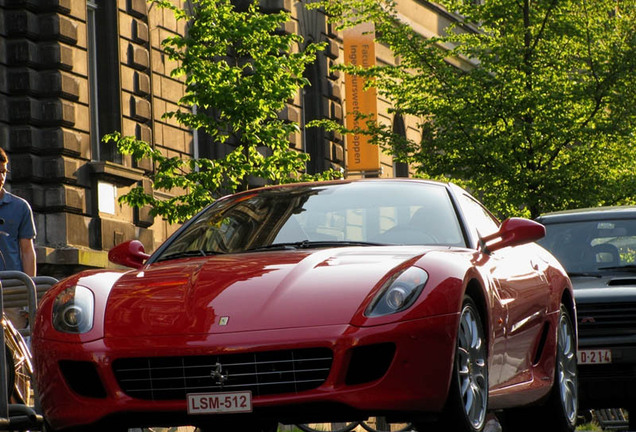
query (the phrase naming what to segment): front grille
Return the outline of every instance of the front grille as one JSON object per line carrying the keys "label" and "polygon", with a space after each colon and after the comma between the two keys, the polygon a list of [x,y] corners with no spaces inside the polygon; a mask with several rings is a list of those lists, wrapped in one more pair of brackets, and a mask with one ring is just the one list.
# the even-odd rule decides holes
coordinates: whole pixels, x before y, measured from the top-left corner
{"label": "front grille", "polygon": [[176,357],[158,357],[119,359],[113,362],[113,371],[122,390],[131,397],[148,400],[184,400],[189,393],[236,391],[251,391],[254,396],[288,393],[296,393],[316,388],[325,381],[329,373],[333,358],[332,350],[325,348],[305,349],[210,356]]}
{"label": "front grille", "polygon": [[577,312],[579,328],[579,337],[586,337],[603,336],[610,335],[615,336],[636,334],[636,303],[607,303],[589,304],[579,303],[577,306]]}
{"label": "front grille", "polygon": [[594,380],[606,381],[611,380],[615,380],[627,382],[628,381],[632,381],[636,379],[636,366],[627,364],[602,364],[598,365],[578,365],[579,380],[587,381]]}

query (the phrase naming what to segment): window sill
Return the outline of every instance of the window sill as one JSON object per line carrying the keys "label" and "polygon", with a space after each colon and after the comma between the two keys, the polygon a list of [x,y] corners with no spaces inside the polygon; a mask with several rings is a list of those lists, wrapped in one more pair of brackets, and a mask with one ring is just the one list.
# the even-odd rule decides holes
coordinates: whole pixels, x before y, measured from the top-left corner
{"label": "window sill", "polygon": [[94,176],[99,180],[107,181],[119,186],[129,186],[143,179],[144,171],[140,169],[127,167],[119,164],[107,161],[99,161],[89,163]]}

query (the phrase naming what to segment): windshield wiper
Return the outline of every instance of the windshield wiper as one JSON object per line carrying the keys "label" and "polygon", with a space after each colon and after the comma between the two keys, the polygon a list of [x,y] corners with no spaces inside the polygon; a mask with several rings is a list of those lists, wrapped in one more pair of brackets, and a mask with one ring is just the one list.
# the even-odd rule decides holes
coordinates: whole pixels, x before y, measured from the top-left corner
{"label": "windshield wiper", "polygon": [[386,246],[386,243],[367,242],[359,241],[338,241],[333,240],[329,241],[310,241],[303,247],[336,247],[359,246]]}
{"label": "windshield wiper", "polygon": [[630,272],[636,272],[636,265],[632,264],[621,266],[616,266],[600,267],[599,270],[622,270]]}
{"label": "windshield wiper", "polygon": [[295,242],[291,243],[276,243],[257,247],[244,250],[246,252],[254,252],[270,250],[295,250],[299,248],[302,242]]}
{"label": "windshield wiper", "polygon": [[597,272],[568,272],[568,276],[571,277],[589,277],[600,278],[601,274]]}
{"label": "windshield wiper", "polygon": [[337,241],[333,240],[329,241],[316,241],[305,240],[297,242],[276,243],[248,249],[244,252],[255,252],[273,250],[290,250],[314,248],[327,247],[336,247],[359,246],[382,246],[385,244],[378,243],[355,241]]}
{"label": "windshield wiper", "polygon": [[211,255],[221,254],[224,252],[215,251],[193,250],[183,251],[175,253],[160,257],[157,261],[163,261],[176,259],[188,257],[201,257]]}

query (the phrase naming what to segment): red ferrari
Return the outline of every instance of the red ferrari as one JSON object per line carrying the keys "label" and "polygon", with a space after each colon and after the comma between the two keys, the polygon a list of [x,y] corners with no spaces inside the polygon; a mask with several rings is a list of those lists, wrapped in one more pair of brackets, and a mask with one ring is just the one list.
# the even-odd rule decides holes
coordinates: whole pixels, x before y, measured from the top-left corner
{"label": "red ferrari", "polygon": [[32,338],[37,384],[47,430],[124,430],[131,427],[190,425],[204,431],[274,432],[279,423],[297,424],[359,420],[382,415],[391,421],[411,423],[416,430],[482,431],[489,412],[498,412],[511,430],[574,431],[577,413],[576,313],[570,281],[560,264],[534,241],[545,235],[543,225],[515,217],[500,223],[473,197],[456,185],[418,180],[385,179],[286,185],[252,190],[220,199],[186,223],[149,257],[138,240],[129,241],[110,250],[110,260],[134,269],[84,271],[60,282],[46,294],[38,310]]}

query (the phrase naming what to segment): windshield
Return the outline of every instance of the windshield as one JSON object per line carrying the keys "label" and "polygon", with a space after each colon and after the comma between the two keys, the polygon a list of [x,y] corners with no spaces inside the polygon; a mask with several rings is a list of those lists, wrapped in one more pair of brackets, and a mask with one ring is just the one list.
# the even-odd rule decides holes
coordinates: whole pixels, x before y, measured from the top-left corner
{"label": "windshield", "polygon": [[596,220],[590,221],[550,224],[546,224],[546,236],[538,242],[551,252],[562,264],[571,275],[602,273],[622,269],[633,269],[636,264],[636,220]]}
{"label": "windshield", "polygon": [[294,186],[265,189],[220,200],[200,215],[172,240],[156,259],[160,260],[185,256],[199,256],[218,253],[235,253],[276,248],[317,247],[375,244],[434,244],[464,246],[465,242],[448,193],[444,186],[417,182],[354,182],[348,183],[311,186]]}

